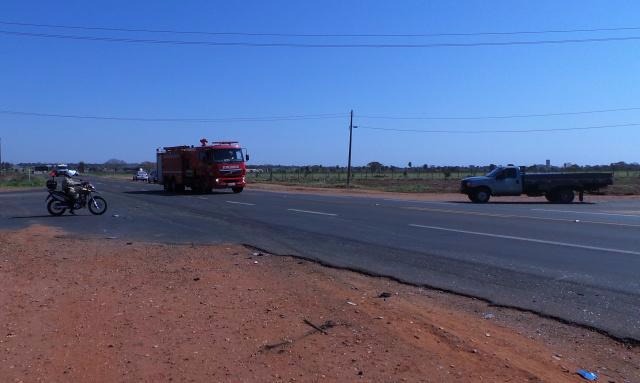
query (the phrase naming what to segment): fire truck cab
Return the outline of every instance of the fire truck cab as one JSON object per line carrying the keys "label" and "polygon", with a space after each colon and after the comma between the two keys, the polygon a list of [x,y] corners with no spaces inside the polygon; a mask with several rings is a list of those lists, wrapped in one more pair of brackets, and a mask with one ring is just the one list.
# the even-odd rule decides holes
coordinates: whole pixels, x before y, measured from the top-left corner
{"label": "fire truck cab", "polygon": [[201,139],[201,146],[182,146],[166,147],[157,150],[157,166],[158,182],[164,186],[164,190],[168,192],[182,192],[187,188],[199,193],[208,193],[215,189],[231,188],[234,193],[241,193],[246,184],[245,179],[246,170],[245,161],[249,161],[249,157],[236,141],[212,142],[210,146],[206,139]]}

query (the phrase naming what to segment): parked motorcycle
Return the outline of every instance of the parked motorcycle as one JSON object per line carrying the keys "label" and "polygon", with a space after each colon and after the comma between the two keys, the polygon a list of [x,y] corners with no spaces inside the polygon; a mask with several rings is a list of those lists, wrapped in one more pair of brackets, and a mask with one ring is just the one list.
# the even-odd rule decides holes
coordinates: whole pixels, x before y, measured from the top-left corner
{"label": "parked motorcycle", "polygon": [[107,209],[107,203],[105,199],[100,196],[94,196],[98,193],[95,188],[91,183],[85,181],[75,188],[80,195],[75,201],[63,191],[58,191],[55,179],[47,181],[47,186],[49,194],[46,199],[48,212],[52,215],[59,216],[65,213],[67,209],[72,211],[81,209],[87,207],[92,214],[97,215],[101,215],[105,213]]}

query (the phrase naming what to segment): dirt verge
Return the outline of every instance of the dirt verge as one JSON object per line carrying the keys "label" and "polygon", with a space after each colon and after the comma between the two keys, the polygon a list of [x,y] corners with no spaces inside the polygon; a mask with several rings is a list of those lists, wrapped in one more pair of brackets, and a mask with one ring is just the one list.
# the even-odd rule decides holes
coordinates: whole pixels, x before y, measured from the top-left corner
{"label": "dirt verge", "polygon": [[449,382],[486,381],[580,382],[575,370],[585,368],[598,371],[602,382],[636,382],[640,380],[640,349],[621,344],[596,333],[513,310],[490,307],[480,301],[400,284],[392,281],[324,267],[298,259],[261,254],[237,245],[198,246],[127,243],[104,239],[78,240],[46,227],[35,226],[19,232],[0,232],[0,322],[4,328],[0,338],[0,382],[72,381],[111,382],[165,381],[196,382],[231,381]]}

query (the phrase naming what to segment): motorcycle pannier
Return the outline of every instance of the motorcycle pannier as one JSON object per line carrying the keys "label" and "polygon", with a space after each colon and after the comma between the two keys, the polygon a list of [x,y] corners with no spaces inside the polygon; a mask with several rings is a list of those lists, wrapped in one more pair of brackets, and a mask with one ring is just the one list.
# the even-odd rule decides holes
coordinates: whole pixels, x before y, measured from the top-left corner
{"label": "motorcycle pannier", "polygon": [[56,190],[57,186],[57,181],[53,179],[49,179],[51,180],[47,180],[46,185],[49,190]]}

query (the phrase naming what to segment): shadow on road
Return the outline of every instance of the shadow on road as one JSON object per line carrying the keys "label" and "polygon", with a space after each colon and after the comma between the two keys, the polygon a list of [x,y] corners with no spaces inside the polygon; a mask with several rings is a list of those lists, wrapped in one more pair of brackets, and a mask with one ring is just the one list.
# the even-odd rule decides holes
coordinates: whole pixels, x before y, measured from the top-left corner
{"label": "shadow on road", "polygon": [[543,201],[529,201],[525,202],[511,201],[492,201],[486,204],[477,204],[470,201],[446,201],[450,203],[476,205],[540,205],[557,206],[561,205],[564,206],[587,205],[595,205],[595,202],[577,202],[566,204],[556,204]]}
{"label": "shadow on road", "polygon": [[78,215],[66,214],[61,216],[43,215],[23,216],[17,216],[9,217],[9,219],[24,219],[43,218],[60,218],[81,217],[88,217],[91,215]]}
{"label": "shadow on road", "polygon": [[189,195],[195,195],[202,196],[206,195],[227,194],[235,194],[232,192],[218,191],[214,191],[211,193],[198,193],[190,191],[186,191],[182,193],[174,193],[166,192],[163,190],[140,190],[136,191],[123,191],[122,194],[143,195],[155,195],[167,197],[171,197]]}

